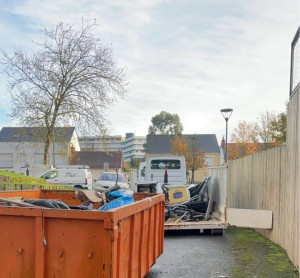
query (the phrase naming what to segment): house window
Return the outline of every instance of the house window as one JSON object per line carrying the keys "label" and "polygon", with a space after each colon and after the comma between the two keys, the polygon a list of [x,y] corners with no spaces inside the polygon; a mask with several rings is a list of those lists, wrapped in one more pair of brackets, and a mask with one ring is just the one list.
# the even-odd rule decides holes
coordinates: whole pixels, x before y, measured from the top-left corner
{"label": "house window", "polygon": [[42,153],[35,153],[34,156],[34,164],[39,165],[43,165],[44,163],[44,154]]}
{"label": "house window", "polygon": [[51,154],[51,156],[49,160],[49,164],[50,162],[57,165],[61,165],[66,164],[67,160],[67,154],[63,153],[55,153],[53,159],[53,154]]}
{"label": "house window", "polygon": [[12,153],[9,153],[5,154],[0,154],[0,168],[13,168],[13,155]]}
{"label": "house window", "polygon": [[213,158],[211,157],[205,157],[205,164],[208,166],[213,166]]}
{"label": "house window", "polygon": [[27,159],[27,155],[25,153],[21,153],[20,156],[20,166],[23,168],[27,167],[26,166]]}

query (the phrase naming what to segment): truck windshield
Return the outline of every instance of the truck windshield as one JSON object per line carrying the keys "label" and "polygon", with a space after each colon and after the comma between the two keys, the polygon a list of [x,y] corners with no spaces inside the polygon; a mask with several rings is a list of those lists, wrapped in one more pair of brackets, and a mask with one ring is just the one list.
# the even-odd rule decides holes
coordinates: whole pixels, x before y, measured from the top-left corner
{"label": "truck windshield", "polygon": [[152,160],[151,163],[151,169],[165,169],[165,167],[166,165],[168,169],[180,169],[181,167],[180,160],[170,160],[162,159],[158,159],[156,160]]}

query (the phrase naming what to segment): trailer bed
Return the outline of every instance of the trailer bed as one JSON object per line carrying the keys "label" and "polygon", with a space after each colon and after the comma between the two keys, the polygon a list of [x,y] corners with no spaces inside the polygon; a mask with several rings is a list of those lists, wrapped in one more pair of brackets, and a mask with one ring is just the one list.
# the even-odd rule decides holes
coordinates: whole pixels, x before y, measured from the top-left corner
{"label": "trailer bed", "polygon": [[200,229],[198,230],[215,229],[226,229],[227,227],[227,225],[223,222],[219,220],[209,220],[207,221],[187,222],[181,221],[176,223],[174,222],[165,222],[164,226],[164,230],[195,230]]}

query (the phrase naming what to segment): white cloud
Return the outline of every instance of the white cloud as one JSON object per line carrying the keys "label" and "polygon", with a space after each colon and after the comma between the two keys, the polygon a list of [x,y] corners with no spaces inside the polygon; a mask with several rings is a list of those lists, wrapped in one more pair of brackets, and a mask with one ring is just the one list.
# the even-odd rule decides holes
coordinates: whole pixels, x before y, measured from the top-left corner
{"label": "white cloud", "polygon": [[[11,35],[5,45],[20,43],[28,47],[32,39],[38,37],[36,30],[42,26],[50,26],[61,20],[76,23],[80,22],[82,17],[96,19],[99,24],[99,34],[105,43],[112,43],[115,56],[119,64],[127,68],[129,81],[128,94],[125,100],[119,100],[107,114],[112,124],[111,128],[115,133],[122,134],[133,131],[140,135],[146,135],[151,117],[163,110],[179,114],[187,133],[217,133],[219,141],[225,129],[225,123],[219,111],[223,107],[231,107],[235,110],[229,123],[232,128],[241,120],[255,121],[265,110],[278,111],[284,110],[288,95],[289,81],[290,42],[299,24],[299,2],[292,0],[238,1],[226,0],[210,1],[206,0],[196,1],[139,1],[112,0],[44,1],[27,0],[15,2],[8,10],[15,17],[20,18],[28,24],[24,36],[20,36],[22,26],[17,26],[8,20],[0,29],[0,34],[4,35],[8,29]],[[5,43],[0,41],[0,48]]]}

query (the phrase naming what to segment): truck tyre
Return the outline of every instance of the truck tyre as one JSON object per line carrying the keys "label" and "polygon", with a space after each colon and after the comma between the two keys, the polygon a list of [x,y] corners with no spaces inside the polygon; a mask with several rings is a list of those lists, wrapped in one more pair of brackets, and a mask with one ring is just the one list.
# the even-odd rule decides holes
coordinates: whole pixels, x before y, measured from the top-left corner
{"label": "truck tyre", "polygon": [[223,235],[223,229],[212,229],[211,233],[213,234],[211,235]]}

